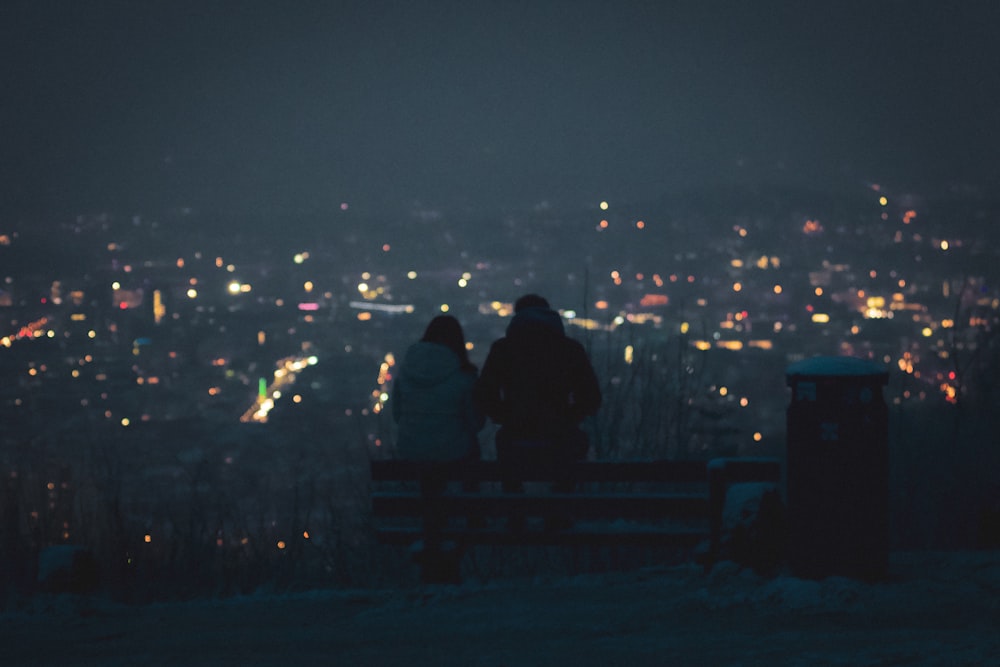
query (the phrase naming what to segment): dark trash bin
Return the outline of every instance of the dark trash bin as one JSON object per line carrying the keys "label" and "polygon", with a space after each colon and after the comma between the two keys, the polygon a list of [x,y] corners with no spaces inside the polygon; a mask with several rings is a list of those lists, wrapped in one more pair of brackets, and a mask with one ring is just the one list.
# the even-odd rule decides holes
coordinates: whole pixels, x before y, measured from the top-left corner
{"label": "dark trash bin", "polygon": [[888,493],[888,411],[881,390],[889,378],[885,366],[852,357],[815,357],[787,367],[787,382],[791,389],[791,399],[787,414],[787,511],[789,535],[789,564],[795,576],[818,578],[837,575],[868,580],[884,579],[888,565],[889,502]]}

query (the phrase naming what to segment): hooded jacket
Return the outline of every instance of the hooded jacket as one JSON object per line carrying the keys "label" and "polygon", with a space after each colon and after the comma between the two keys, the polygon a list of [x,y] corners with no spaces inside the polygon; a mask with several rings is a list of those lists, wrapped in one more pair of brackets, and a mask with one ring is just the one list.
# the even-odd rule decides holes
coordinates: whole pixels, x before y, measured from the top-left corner
{"label": "hooded jacket", "polygon": [[462,370],[459,357],[446,346],[421,340],[407,350],[393,385],[392,402],[392,415],[397,424],[397,453],[400,458],[408,460],[443,461],[467,458],[478,447],[477,434],[484,424],[484,418],[472,402],[472,390],[476,377],[474,373]]}
{"label": "hooded jacket", "polygon": [[511,437],[532,439],[557,440],[576,430],[583,418],[597,412],[601,402],[600,388],[595,373],[582,345],[565,335],[561,319],[554,310],[542,308],[527,308],[514,316],[504,337],[494,342],[475,388],[476,400],[481,409]]}

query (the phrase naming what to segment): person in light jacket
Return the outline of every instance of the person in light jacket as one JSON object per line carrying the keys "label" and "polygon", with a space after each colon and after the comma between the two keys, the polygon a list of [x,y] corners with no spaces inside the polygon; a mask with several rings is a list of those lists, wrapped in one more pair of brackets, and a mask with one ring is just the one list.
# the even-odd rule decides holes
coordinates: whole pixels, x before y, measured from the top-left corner
{"label": "person in light jacket", "polygon": [[442,314],[432,319],[420,340],[412,345],[405,354],[394,382],[391,399],[393,417],[397,425],[397,456],[404,460],[433,461],[477,460],[481,457],[477,433],[484,427],[485,417],[473,402],[472,393],[478,371],[468,358],[462,327],[456,318]]}

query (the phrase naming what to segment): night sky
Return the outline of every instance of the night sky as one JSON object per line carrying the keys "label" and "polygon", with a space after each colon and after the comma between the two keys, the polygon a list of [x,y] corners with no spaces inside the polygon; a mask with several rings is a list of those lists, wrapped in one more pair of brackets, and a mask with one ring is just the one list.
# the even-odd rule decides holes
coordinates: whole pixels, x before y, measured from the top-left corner
{"label": "night sky", "polygon": [[874,181],[914,190],[968,183],[987,190],[997,185],[1000,3],[989,0],[869,2],[572,2],[463,0],[459,2],[280,2],[3,0],[0,14],[0,216],[37,218],[100,211],[129,213],[183,206],[222,211],[324,211],[345,202],[371,209],[417,201],[432,205],[477,207],[530,206],[542,200],[577,204],[607,198],[641,201],[681,188],[731,183],[792,183],[836,188]]}

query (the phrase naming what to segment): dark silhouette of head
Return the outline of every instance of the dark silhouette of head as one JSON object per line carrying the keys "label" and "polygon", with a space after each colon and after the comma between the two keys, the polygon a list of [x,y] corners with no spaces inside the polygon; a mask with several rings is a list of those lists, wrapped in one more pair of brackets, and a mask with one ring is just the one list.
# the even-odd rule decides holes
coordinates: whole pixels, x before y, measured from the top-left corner
{"label": "dark silhouette of head", "polygon": [[546,299],[536,294],[527,294],[517,299],[514,305],[514,312],[517,313],[529,308],[536,308],[551,309],[550,305]]}
{"label": "dark silhouette of head", "polygon": [[464,333],[460,324],[457,319],[449,315],[440,315],[433,318],[428,325],[421,339],[423,341],[444,345],[453,351],[459,359],[463,370],[470,370],[475,371],[476,367],[470,362],[465,344]]}

